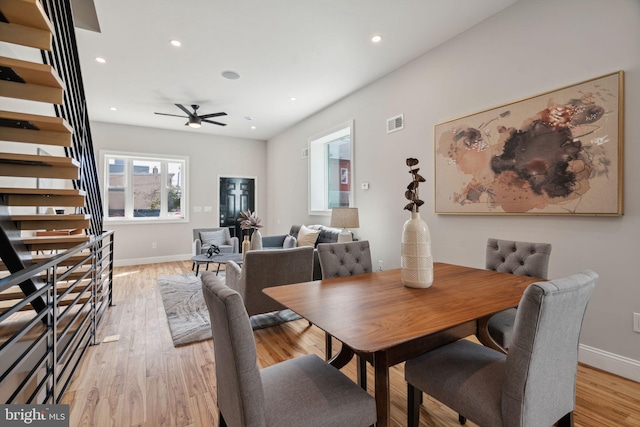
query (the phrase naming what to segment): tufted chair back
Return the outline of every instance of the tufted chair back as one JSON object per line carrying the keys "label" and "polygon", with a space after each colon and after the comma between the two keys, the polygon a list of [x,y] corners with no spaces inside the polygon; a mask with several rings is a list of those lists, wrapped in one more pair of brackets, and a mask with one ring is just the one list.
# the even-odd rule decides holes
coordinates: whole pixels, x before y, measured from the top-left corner
{"label": "tufted chair back", "polygon": [[[356,275],[372,272],[372,265],[369,241],[354,241],[356,242],[332,243],[323,243],[317,245],[317,251],[323,279]],[[357,361],[358,367],[357,376],[359,385],[365,390],[367,389],[366,374],[366,359],[357,356]],[[328,361],[332,357],[332,336],[326,332],[325,337],[325,354]]]}
{"label": "tufted chair back", "polygon": [[501,240],[489,238],[487,242],[486,257],[486,269],[495,271],[547,279],[548,266],[551,250],[551,244]]}
{"label": "tufted chair back", "polygon": [[[495,271],[546,279],[551,250],[551,245],[544,243],[536,243],[502,240],[489,238],[487,242],[486,257],[486,268]],[[510,346],[513,338],[514,325],[516,316],[516,309],[512,308],[495,314],[488,320],[487,331],[493,343],[488,341],[489,346],[499,351],[506,352]]]}
{"label": "tufted chair back", "polygon": [[369,241],[354,241],[356,242],[334,243],[326,243],[318,244],[317,248],[323,279],[356,275],[366,273],[372,272],[372,265]]}

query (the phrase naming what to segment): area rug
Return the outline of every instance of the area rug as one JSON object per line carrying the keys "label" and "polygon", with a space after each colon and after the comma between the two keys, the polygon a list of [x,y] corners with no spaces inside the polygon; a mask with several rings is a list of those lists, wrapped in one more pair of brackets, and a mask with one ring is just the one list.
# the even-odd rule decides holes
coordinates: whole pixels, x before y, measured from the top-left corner
{"label": "area rug", "polygon": [[[177,275],[161,276],[157,279],[170,330],[173,342],[176,347],[212,338],[208,311],[202,293],[200,278],[191,273]],[[252,316],[250,320],[253,329],[265,328],[300,319],[300,316],[290,310],[281,311]],[[220,275],[224,274],[221,270]]]}

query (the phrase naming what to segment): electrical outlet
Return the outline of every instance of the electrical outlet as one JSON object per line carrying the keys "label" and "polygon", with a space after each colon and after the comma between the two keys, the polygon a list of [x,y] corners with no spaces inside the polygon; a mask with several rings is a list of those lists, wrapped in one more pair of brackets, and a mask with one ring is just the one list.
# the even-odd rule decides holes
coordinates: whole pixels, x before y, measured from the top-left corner
{"label": "electrical outlet", "polygon": [[157,244],[156,242],[152,242],[151,247],[153,248],[151,249],[155,249],[157,248]]}
{"label": "electrical outlet", "polygon": [[383,269],[383,260],[378,260],[377,272],[378,271],[382,271]]}
{"label": "electrical outlet", "polygon": [[634,324],[634,331],[640,333],[640,313],[635,313],[633,314]]}

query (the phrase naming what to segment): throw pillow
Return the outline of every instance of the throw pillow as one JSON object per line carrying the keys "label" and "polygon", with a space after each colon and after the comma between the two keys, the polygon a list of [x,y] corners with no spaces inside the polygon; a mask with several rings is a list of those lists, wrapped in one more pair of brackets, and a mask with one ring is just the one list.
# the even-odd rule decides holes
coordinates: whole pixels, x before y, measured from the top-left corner
{"label": "throw pillow", "polygon": [[295,248],[297,245],[297,240],[294,236],[288,235],[285,238],[283,245],[283,248]]}
{"label": "throw pillow", "polygon": [[297,247],[305,246],[309,246],[314,247],[320,233],[320,230],[313,230],[302,225],[298,233],[297,242]]}
{"label": "throw pillow", "polygon": [[218,230],[215,231],[200,232],[200,239],[203,246],[208,245],[212,245],[220,246],[225,244],[226,240],[226,235],[225,230]]}

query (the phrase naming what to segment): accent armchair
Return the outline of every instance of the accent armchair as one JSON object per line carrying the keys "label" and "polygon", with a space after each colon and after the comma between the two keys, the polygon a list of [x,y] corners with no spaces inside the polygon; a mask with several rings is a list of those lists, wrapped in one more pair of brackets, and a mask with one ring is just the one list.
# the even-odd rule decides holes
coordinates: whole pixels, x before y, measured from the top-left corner
{"label": "accent armchair", "polygon": [[236,262],[231,261],[226,264],[226,285],[239,293],[244,301],[249,316],[276,311],[285,310],[286,308],[262,292],[263,288],[296,283],[312,281],[313,255],[314,248],[310,247],[298,247],[300,248],[273,250],[260,250],[248,251],[245,255],[244,263],[241,269]]}
{"label": "accent armchair", "polygon": [[218,246],[221,253],[239,253],[239,241],[237,237],[230,237],[229,227],[218,227],[216,228],[196,228],[192,230],[193,234],[194,255],[205,254],[212,243]]}
{"label": "accent armchair", "polygon": [[408,384],[408,427],[417,427],[423,391],[459,413],[464,421],[465,417],[482,426],[536,427],[553,425],[572,426],[575,403],[575,386],[577,367],[579,338],[585,311],[598,277],[593,271],[587,270],[566,278],[532,284],[525,290],[517,311],[512,344],[507,355],[493,349],[465,340],[446,345],[405,363],[405,378]]}
{"label": "accent armchair", "polygon": [[[374,398],[361,389],[339,371],[313,354],[287,360],[260,370],[257,364],[257,351],[248,315],[239,293],[227,287],[211,273],[207,272],[203,274],[202,290],[209,313],[213,339],[218,396],[217,401],[221,427],[231,426],[236,427],[296,427],[302,425],[310,427],[333,426],[356,427],[373,425],[376,421],[376,407]],[[311,264],[312,251],[308,257]]]}

